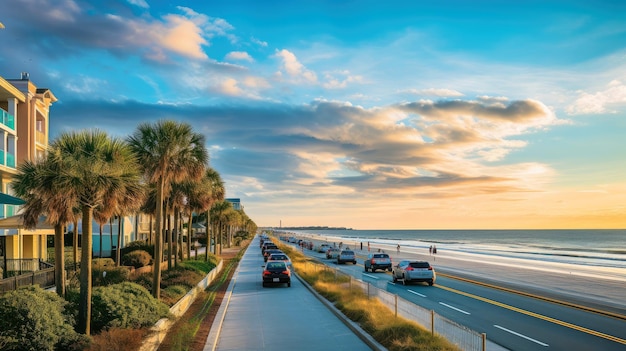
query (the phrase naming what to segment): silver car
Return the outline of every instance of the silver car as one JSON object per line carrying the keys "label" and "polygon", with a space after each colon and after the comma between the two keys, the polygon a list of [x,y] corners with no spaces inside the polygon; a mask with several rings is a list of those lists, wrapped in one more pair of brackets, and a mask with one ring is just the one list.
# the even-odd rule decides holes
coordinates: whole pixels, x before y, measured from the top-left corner
{"label": "silver car", "polygon": [[351,250],[345,249],[341,251],[340,251],[337,257],[337,264],[339,264],[349,262],[356,264],[356,258],[355,253]]}
{"label": "silver car", "polygon": [[435,283],[436,275],[434,268],[426,261],[417,261],[403,260],[393,267],[392,272],[393,281],[394,283],[401,279],[404,286],[412,282],[426,282],[431,286]]}

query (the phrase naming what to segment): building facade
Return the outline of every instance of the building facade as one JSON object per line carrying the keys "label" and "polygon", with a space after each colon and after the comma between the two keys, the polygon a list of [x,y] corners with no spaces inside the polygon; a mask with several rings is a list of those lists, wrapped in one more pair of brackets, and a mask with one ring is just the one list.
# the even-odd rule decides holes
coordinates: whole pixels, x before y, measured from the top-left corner
{"label": "building facade", "polygon": [[[17,172],[17,166],[23,161],[35,161],[39,158],[44,156],[48,146],[50,106],[58,100],[49,89],[37,87],[30,79],[28,73],[22,73],[20,79],[5,79],[0,76],[0,192],[12,195],[11,182]],[[22,228],[19,219],[12,217],[18,214],[19,207],[14,205],[0,204],[0,266],[5,270],[11,270],[28,271],[37,269],[39,260],[47,260],[47,236],[54,234],[52,228],[44,223],[35,230],[26,230]]]}

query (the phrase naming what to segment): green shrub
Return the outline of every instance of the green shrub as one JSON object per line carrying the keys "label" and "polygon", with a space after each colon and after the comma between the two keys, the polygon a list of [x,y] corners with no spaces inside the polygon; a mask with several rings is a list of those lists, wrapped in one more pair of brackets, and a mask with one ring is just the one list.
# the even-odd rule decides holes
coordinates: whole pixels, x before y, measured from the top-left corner
{"label": "green shrub", "polygon": [[127,267],[116,267],[114,261],[108,258],[102,259],[94,259],[92,269],[92,286],[104,286],[121,283],[128,280],[130,272]]}
{"label": "green shrub", "polygon": [[199,260],[187,260],[180,262],[179,267],[195,271],[203,275],[207,274],[216,267],[217,258],[213,254],[209,254],[209,261]]}
{"label": "green shrub", "polygon": [[0,295],[0,345],[3,345],[2,350],[80,350],[89,345],[89,338],[74,331],[74,319],[65,309],[67,302],[55,294],[46,291],[36,286],[30,286]]}
{"label": "green shrub", "polygon": [[161,288],[164,289],[169,286],[176,285],[183,285],[189,289],[197,285],[198,282],[203,279],[204,275],[197,272],[185,269],[182,267],[173,267],[172,269],[166,270],[162,272]]}
{"label": "green shrub", "polygon": [[145,290],[151,291],[152,289],[153,277],[153,273],[152,272],[148,272],[135,276],[131,281],[143,287],[147,289]]}
{"label": "green shrub", "polygon": [[161,291],[160,299],[169,306],[172,306],[179,301],[182,297],[186,295],[190,289],[188,287],[181,285],[171,285]]}
{"label": "green shrub", "polygon": [[133,251],[140,250],[147,251],[152,258],[154,255],[154,245],[147,244],[147,242],[146,241],[138,240],[139,241],[134,241],[130,243],[125,247],[121,249],[120,254],[121,252],[121,256],[123,256]]}
{"label": "green shrub", "polygon": [[98,287],[93,290],[92,317],[92,330],[95,334],[105,329],[114,327],[119,328],[138,328],[150,326],[160,319],[167,316],[169,312],[168,306],[152,297],[149,291],[143,287],[134,283],[126,282],[120,284]]}
{"label": "green shrub", "polygon": [[126,266],[133,266],[134,268],[138,268],[150,265],[152,261],[152,257],[148,252],[144,250],[138,249],[126,254],[122,258],[122,264]]}

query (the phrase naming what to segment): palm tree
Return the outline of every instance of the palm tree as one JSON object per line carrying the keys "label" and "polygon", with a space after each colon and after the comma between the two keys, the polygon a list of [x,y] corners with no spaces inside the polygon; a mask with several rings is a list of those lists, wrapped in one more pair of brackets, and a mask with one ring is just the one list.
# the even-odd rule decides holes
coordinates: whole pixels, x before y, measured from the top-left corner
{"label": "palm tree", "polygon": [[110,138],[105,132],[95,130],[90,131],[62,133],[50,146],[49,155],[56,163],[60,165],[56,180],[60,189],[64,191],[70,199],[75,199],[82,212],[82,245],[80,279],[80,290],[78,324],[78,332],[90,335],[92,272],[92,225],[94,209],[99,208],[113,208],[125,198],[143,194],[143,188],[140,182],[140,177],[136,158],[128,144],[119,139]]}
{"label": "palm tree", "polygon": [[[219,173],[212,168],[206,170],[205,178],[208,182],[210,187],[211,197],[211,203],[208,209],[206,214],[207,218],[206,232],[207,238],[207,248],[205,252],[205,261],[208,261],[208,252],[210,248],[211,242],[210,231],[214,233],[214,244],[218,244],[217,243],[217,237],[213,228],[214,226],[211,220],[211,209],[214,204],[219,201],[223,201],[225,196],[225,188],[224,183]],[[214,245],[214,254],[218,253],[217,252],[216,246]]]}
{"label": "palm tree", "polygon": [[[226,214],[228,210],[232,208],[232,204],[226,200],[222,200],[214,203],[209,211],[210,213],[211,222],[214,228],[214,235],[215,239],[214,254],[221,254],[221,250],[223,241],[223,236],[224,228],[226,221]],[[219,251],[217,248],[219,241]]]}
{"label": "palm tree", "polygon": [[202,134],[194,133],[190,125],[173,121],[159,121],[153,124],[147,123],[139,125],[136,131],[127,139],[139,160],[140,166],[147,181],[156,184],[156,227],[155,250],[152,293],[155,298],[159,298],[161,274],[160,262],[162,261],[162,221],[164,200],[170,192],[172,182],[180,182],[187,179],[197,179],[201,177],[208,162],[209,155],[205,145],[205,139]]}
{"label": "palm tree", "polygon": [[17,195],[26,200],[22,213],[25,227],[29,229],[35,228],[42,214],[46,214],[48,222],[54,226],[55,268],[55,279],[56,291],[59,296],[64,297],[66,288],[64,272],[65,265],[63,225],[74,220],[74,207],[76,199],[62,189],[57,182],[56,176],[61,169],[59,165],[51,157],[35,163],[26,161],[18,166],[19,173],[14,179],[12,186]]}

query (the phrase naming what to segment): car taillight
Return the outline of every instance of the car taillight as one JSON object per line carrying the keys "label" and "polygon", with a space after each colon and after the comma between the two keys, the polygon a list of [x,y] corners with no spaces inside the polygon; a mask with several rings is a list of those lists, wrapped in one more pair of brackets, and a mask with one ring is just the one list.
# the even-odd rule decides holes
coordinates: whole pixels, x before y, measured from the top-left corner
{"label": "car taillight", "polygon": [[281,274],[291,275],[289,274],[291,273],[287,270],[283,271]]}
{"label": "car taillight", "polygon": [[271,272],[267,270],[264,270],[263,273],[264,277],[266,275],[271,275]]}
{"label": "car taillight", "polygon": [[415,269],[413,267],[409,266],[406,268],[406,271],[412,271]]}
{"label": "car taillight", "polygon": [[371,264],[375,264],[375,259],[372,259],[371,262]]}
{"label": "car taillight", "polygon": [[432,271],[433,269],[434,268],[430,267],[427,269]]}

